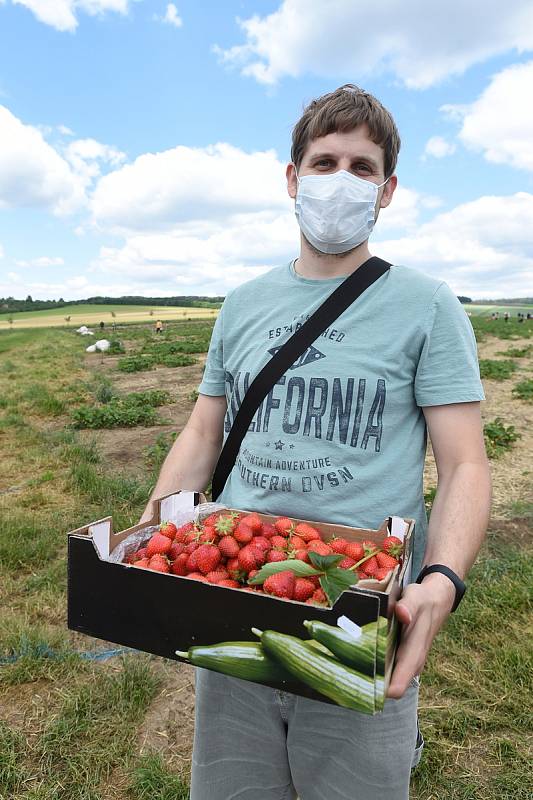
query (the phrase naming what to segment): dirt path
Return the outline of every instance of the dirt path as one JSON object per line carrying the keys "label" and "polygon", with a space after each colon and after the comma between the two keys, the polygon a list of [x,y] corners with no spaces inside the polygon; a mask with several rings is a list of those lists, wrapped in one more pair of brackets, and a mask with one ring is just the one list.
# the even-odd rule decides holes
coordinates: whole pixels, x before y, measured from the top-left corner
{"label": "dirt path", "polygon": [[[522,380],[533,378],[532,355],[527,357],[511,359],[519,366],[510,379],[503,381],[483,380],[486,400],[482,405],[482,416],[484,424],[500,416],[506,426],[513,425],[521,437],[512,449],[497,459],[491,461],[491,469],[493,481],[493,502],[492,515],[494,519],[503,519],[506,515],[506,510],[513,503],[533,501],[533,469],[532,464],[533,442],[533,406],[515,397],[512,393],[513,387]],[[531,340],[514,340],[509,342],[491,337],[478,345],[479,358],[503,360],[511,358],[505,355],[498,355],[510,347],[521,348],[531,344]],[[433,455],[429,447],[424,476],[426,488],[436,486],[437,476]]]}

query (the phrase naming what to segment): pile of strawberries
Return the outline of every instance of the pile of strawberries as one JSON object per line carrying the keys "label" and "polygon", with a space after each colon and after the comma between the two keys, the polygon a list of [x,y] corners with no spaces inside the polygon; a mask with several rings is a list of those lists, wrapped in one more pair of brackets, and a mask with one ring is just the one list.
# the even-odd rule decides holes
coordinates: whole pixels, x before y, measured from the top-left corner
{"label": "pile of strawberries", "polygon": [[240,513],[228,511],[217,511],[199,523],[188,523],[178,528],[173,522],[162,523],[146,544],[125,560],[135,566],[191,578],[225,587],[264,592],[282,598],[323,605],[327,604],[327,599],[319,583],[319,576],[298,577],[289,569],[267,577],[261,586],[248,585],[264,564],[294,559],[310,563],[309,553],[314,552],[320,555],[344,555],[337,567],[351,570],[361,579],[383,580],[399,562],[403,547],[400,539],[389,536],[378,546],[374,541],[353,542],[338,536],[325,543],[320,531],[306,522],[297,522],[281,516],[272,523],[264,522],[257,513]]}

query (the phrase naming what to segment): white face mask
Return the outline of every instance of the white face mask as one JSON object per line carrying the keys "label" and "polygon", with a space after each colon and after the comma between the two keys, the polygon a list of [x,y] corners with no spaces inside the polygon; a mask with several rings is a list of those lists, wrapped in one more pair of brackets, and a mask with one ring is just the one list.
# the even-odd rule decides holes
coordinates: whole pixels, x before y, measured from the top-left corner
{"label": "white face mask", "polygon": [[375,206],[379,188],[388,182],[377,185],[371,181],[360,178],[344,170],[325,175],[308,175],[297,177],[298,185],[295,207],[295,212],[301,231],[309,242],[320,252],[331,254],[344,253],[356,247],[367,239],[372,231],[375,220]]}

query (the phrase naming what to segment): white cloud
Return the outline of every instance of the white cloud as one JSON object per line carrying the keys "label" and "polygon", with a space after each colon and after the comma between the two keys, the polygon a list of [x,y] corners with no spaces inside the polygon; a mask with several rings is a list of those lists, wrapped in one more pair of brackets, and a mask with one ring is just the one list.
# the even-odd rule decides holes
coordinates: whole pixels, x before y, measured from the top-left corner
{"label": "white cloud", "polygon": [[173,26],[178,28],[182,27],[183,23],[182,19],[178,13],[178,9],[174,3],[167,4],[165,15],[161,17],[156,17],[156,19],[160,20],[165,23]]}
{"label": "white cloud", "polygon": [[128,10],[129,0],[12,0],[13,4],[26,6],[38,20],[61,31],[74,31],[78,25],[77,14],[81,11],[94,16],[110,11],[126,14]]}
{"label": "white cloud", "polygon": [[65,136],[74,136],[74,132],[68,127],[64,125],[58,125],[57,128],[60,133]]}
{"label": "white cloud", "polygon": [[64,259],[60,257],[37,257],[37,258],[26,260],[16,260],[15,263],[18,267],[43,268],[54,266],[59,266],[64,265]]}
{"label": "white cloud", "polygon": [[278,9],[264,18],[257,15],[238,22],[245,36],[245,42],[225,50],[215,47],[223,63],[238,67],[242,73],[264,84],[275,84],[284,76],[298,77],[307,73],[330,77],[353,75],[354,81],[381,73],[393,74],[409,88],[422,89],[437,84],[449,76],[462,74],[470,66],[511,50],[521,52],[533,49],[533,5],[530,0],[514,0],[506,5],[504,14],[500,4],[483,0],[449,0],[445,3],[433,3],[429,12],[426,0],[412,0],[407,4],[401,0],[377,3],[372,0],[331,0],[327,3],[307,0],[283,0]]}
{"label": "white cloud", "polygon": [[170,230],[181,224],[183,232],[212,231],[223,220],[236,214],[286,210],[292,207],[285,188],[284,165],[278,160],[275,151],[247,153],[226,143],[220,143],[203,148],[178,147],[156,154],[146,154],[101,178],[96,187],[91,203],[95,222],[102,228],[129,231]]}
{"label": "white cloud", "polygon": [[126,156],[115,148],[88,138],[71,141],[66,147],[55,148],[45,138],[46,132],[50,133],[54,130],[46,126],[37,127],[25,124],[11,113],[6,107],[0,105],[0,208],[18,207],[33,207],[46,209],[57,215],[71,214],[81,210],[87,205],[87,193],[100,176],[103,169],[115,168],[124,162]]}
{"label": "white cloud", "polygon": [[424,152],[424,157],[431,156],[439,159],[453,154],[456,150],[456,146],[440,136],[433,136],[427,141]]}
{"label": "white cloud", "polygon": [[509,196],[485,196],[458,206],[448,212],[441,213],[409,234],[396,239],[387,239],[374,245],[375,252],[393,262],[414,267],[447,281],[457,293],[480,297],[529,296],[533,293],[533,194],[520,192]]}
{"label": "white cloud", "polygon": [[533,105],[531,101],[533,82],[533,60],[527,63],[512,65],[494,76],[490,84],[475,102],[469,106],[444,106],[443,111],[451,116],[462,120],[462,127],[458,137],[467,147],[483,152],[484,157],[490,162],[501,163],[528,170],[533,170]]}
{"label": "white cloud", "polygon": [[44,138],[41,132],[35,127],[24,124],[18,119],[4,106],[0,106],[0,208],[20,206],[46,208],[59,215],[73,212],[81,207],[85,202],[84,187],[83,182],[70,166]]}

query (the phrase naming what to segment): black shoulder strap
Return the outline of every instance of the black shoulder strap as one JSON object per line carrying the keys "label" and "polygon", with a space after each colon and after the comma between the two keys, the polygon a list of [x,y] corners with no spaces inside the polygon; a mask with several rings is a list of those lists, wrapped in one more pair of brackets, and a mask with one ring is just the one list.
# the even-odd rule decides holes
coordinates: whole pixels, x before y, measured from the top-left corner
{"label": "black shoulder strap", "polygon": [[243,439],[257,409],[272,387],[287,370],[299,357],[361,294],[390,268],[390,263],[376,257],[371,257],[335,289],[307,321],[290,338],[259,372],[246,392],[218,460],[212,479],[212,496],[214,500],[219,497],[234,465]]}

